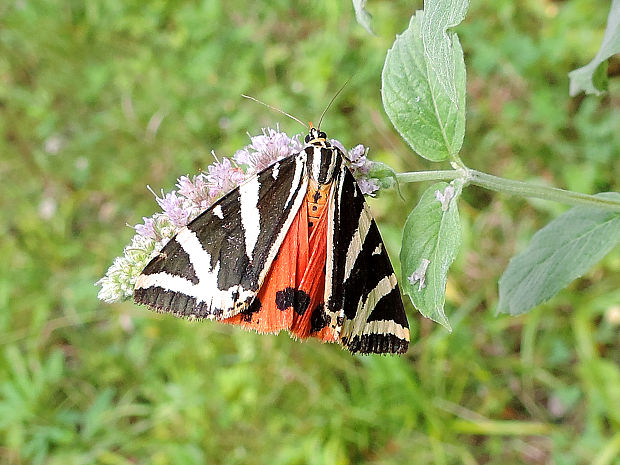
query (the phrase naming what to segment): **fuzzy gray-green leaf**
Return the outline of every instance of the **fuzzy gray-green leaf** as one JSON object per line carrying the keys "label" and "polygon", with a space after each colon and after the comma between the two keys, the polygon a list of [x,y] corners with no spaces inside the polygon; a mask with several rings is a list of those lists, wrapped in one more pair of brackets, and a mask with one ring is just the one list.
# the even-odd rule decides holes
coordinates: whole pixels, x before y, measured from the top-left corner
{"label": "fuzzy gray-green leaf", "polygon": [[456,257],[461,241],[461,229],[457,203],[462,187],[460,183],[455,182],[456,186],[440,181],[425,191],[419,202],[410,214],[405,225],[400,257],[402,270],[402,287],[405,294],[409,295],[415,307],[425,316],[441,324],[449,330],[451,330],[444,308],[448,269]]}
{"label": "fuzzy gray-green leaf", "polygon": [[[421,26],[424,20],[425,13],[419,11],[412,17],[408,28],[395,41],[392,47],[388,52],[382,75],[382,97],[385,110],[392,123],[402,136],[419,155],[431,161],[441,161],[457,155],[462,145],[465,127],[465,68],[462,49],[456,33],[448,32],[449,45],[435,49],[432,55],[434,60],[442,53],[442,61],[450,64],[439,68],[440,75],[431,62],[423,43]],[[451,98],[446,89],[453,89],[457,98]],[[443,32],[442,23],[435,26]]]}
{"label": "fuzzy gray-green leaf", "polygon": [[[606,255],[620,240],[620,214],[601,209],[589,207],[574,207],[552,221],[534,235],[526,250],[512,259],[499,282],[499,290],[500,298],[497,311],[512,314],[521,314],[549,299],[575,279],[581,276]],[[612,198],[620,198],[620,194],[614,193],[600,194]]]}
{"label": "fuzzy gray-green leaf", "polygon": [[461,23],[465,17],[469,4],[469,0],[426,0],[423,19],[421,26],[424,49],[427,59],[435,74],[438,82],[454,104],[459,106],[459,98],[454,77],[456,72],[455,54],[451,53],[453,39],[457,35],[447,30]]}

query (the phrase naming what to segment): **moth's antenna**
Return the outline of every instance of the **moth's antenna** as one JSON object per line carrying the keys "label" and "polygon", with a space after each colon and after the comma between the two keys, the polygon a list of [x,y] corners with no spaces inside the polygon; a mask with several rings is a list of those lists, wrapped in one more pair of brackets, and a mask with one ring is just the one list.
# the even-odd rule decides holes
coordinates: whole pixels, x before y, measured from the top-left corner
{"label": "moth's antenna", "polygon": [[354,75],[353,75],[348,78],[332,98],[329,103],[321,114],[317,128],[318,129],[320,129],[322,121],[326,113],[329,109],[340,93],[342,92]]}
{"label": "moth's antenna", "polygon": [[242,97],[249,99],[265,106],[270,109],[278,112],[285,115],[301,124],[303,126],[308,130],[308,126],[300,120],[292,115],[280,109],[270,105],[255,98],[254,97],[243,94],[242,93]]}

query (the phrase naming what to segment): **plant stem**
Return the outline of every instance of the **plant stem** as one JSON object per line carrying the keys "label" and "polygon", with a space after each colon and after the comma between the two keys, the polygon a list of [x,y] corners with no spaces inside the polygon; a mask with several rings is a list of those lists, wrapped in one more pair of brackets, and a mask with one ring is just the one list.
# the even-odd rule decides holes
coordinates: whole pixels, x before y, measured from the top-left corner
{"label": "plant stem", "polygon": [[461,178],[467,183],[476,185],[497,192],[525,197],[531,197],[554,201],[575,206],[589,206],[608,209],[613,211],[620,212],[620,200],[591,195],[545,186],[507,179],[470,169],[461,170],[447,170],[401,173],[397,175],[399,182],[410,182],[450,180]]}
{"label": "plant stem", "polygon": [[426,171],[416,172],[398,173],[397,176],[398,181],[406,183],[414,182],[431,181],[452,180],[463,176],[463,173],[455,170],[438,170],[436,171]]}
{"label": "plant stem", "polygon": [[620,212],[620,200],[600,197],[561,189],[542,185],[538,185],[502,178],[474,170],[469,170],[469,182],[482,187],[499,192],[526,197],[533,197],[578,206],[578,205],[604,208]]}

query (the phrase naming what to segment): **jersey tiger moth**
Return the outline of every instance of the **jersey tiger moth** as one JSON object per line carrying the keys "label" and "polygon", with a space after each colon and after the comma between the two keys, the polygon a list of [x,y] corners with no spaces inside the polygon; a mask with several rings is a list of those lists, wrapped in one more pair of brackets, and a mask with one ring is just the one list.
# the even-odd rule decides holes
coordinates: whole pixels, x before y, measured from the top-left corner
{"label": "jersey tiger moth", "polygon": [[298,338],[314,337],[326,342],[338,342],[353,353],[406,353],[409,342],[409,328],[396,278],[378,229],[362,193],[344,159],[342,151],[328,141],[325,133],[311,126],[301,152],[274,163],[222,197],[177,233],[147,265],[137,279],[134,292],[134,300],[155,310],[181,317],[212,319],[265,333],[276,333],[285,329]]}

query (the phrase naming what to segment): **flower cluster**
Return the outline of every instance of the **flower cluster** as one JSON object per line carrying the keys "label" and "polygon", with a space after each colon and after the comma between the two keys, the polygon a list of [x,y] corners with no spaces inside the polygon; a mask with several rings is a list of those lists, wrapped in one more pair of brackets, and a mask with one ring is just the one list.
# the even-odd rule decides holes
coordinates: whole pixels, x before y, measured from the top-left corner
{"label": "flower cluster", "polygon": [[373,195],[380,187],[378,180],[369,176],[369,175],[374,163],[367,159],[368,148],[365,147],[361,143],[350,150],[348,153],[349,166],[363,194],[368,195]]}
{"label": "flower cluster", "polygon": [[[120,301],[130,297],[133,293],[136,279],[146,265],[176,233],[209,207],[218,199],[238,186],[246,179],[261,171],[277,161],[297,153],[304,147],[300,140],[301,135],[290,137],[276,129],[267,128],[263,130],[261,135],[250,137],[251,143],[234,154],[232,158],[225,158],[210,165],[206,171],[192,177],[182,176],[177,180],[176,189],[168,193],[161,192],[161,197],[151,190],[162,210],[149,218],[143,218],[143,223],[133,226],[136,232],[129,245],[125,247],[122,256],[116,258],[104,277],[97,282],[101,288],[98,294],[99,299],[109,303]],[[341,149],[349,161],[349,165],[363,193],[371,195],[380,188],[378,179],[368,178],[374,163],[367,160],[367,148],[359,144],[348,152],[339,141],[332,140],[332,143]]]}
{"label": "flower cluster", "polygon": [[297,135],[292,138],[288,137],[286,133],[280,132],[276,129],[266,128],[261,135],[251,137],[251,143],[234,154],[233,158],[235,162],[246,167],[249,174],[253,174],[261,171],[277,161],[299,152],[304,147],[300,142],[301,135]]}

